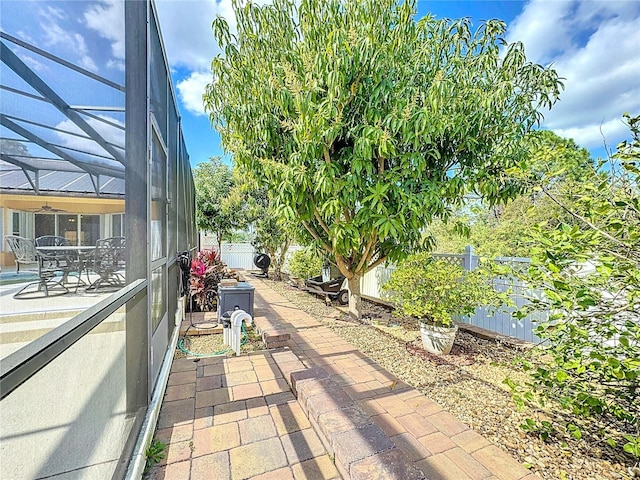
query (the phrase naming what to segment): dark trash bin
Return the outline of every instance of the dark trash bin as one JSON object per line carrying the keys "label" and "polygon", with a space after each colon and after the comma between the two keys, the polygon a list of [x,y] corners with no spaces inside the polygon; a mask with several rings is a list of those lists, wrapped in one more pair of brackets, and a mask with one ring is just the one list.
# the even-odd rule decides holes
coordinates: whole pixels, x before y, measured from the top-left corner
{"label": "dark trash bin", "polygon": [[224,313],[240,309],[244,311],[253,317],[254,291],[254,287],[247,282],[238,282],[237,285],[231,286],[218,286],[218,306],[217,313],[219,321]]}

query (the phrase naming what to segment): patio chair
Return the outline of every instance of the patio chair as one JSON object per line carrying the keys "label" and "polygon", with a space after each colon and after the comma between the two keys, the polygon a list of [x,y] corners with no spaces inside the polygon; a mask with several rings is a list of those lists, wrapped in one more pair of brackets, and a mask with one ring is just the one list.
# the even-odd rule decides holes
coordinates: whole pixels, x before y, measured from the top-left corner
{"label": "patio chair", "polygon": [[126,244],[125,237],[111,237],[97,240],[93,258],[92,270],[100,276],[86,290],[95,290],[103,286],[113,286],[117,287],[124,286],[126,281],[124,274],[125,262],[125,252]]}
{"label": "patio chair", "polygon": [[25,238],[13,235],[10,235],[5,237],[8,244],[14,255],[16,266],[16,273],[20,273],[21,266],[27,267],[26,271],[30,273],[37,272],[38,265],[38,261],[36,257],[36,251],[34,247],[33,242]]}
{"label": "patio chair", "polygon": [[[80,277],[81,273],[81,265],[78,252],[65,250],[59,251],[49,251],[45,253],[39,252],[53,262],[57,262],[57,265],[63,273],[63,283],[67,283],[68,276],[72,273],[75,273],[78,279],[76,286],[76,290],[81,281]],[[53,235],[46,235],[35,238],[35,244],[36,248],[41,247],[52,247],[63,246],[67,247],[72,246],[72,243],[64,237]]]}
{"label": "patio chair", "polygon": [[63,237],[59,236],[51,235],[44,235],[46,236],[41,236],[35,239],[35,243],[36,247],[49,246],[70,246],[71,242],[67,239]]}
{"label": "patio chair", "polygon": [[[5,237],[16,259],[16,264],[31,265],[35,266],[30,271],[38,275],[38,281],[29,283],[12,296],[15,298],[23,298],[28,295],[31,296],[35,293],[43,292],[45,296],[49,296],[56,291],[58,295],[70,292],[64,285],[65,276],[65,269],[61,267],[58,259],[54,256],[45,255],[37,251],[34,241],[30,239],[12,235]],[[37,289],[33,291],[26,290],[33,285],[37,285]],[[62,275],[61,280],[56,280],[58,273]]]}

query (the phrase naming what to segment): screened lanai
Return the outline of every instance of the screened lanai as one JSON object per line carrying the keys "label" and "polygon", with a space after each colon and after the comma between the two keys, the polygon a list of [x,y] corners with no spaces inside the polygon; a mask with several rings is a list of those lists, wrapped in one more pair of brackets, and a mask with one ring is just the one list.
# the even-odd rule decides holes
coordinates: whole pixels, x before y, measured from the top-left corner
{"label": "screened lanai", "polygon": [[[18,2],[6,2],[3,6],[3,16],[0,40],[2,109],[0,113],[0,186],[2,217],[0,233],[32,237],[59,235],[78,245],[94,245],[98,238],[123,234],[125,203],[125,81],[124,57],[119,58],[101,35],[101,30],[90,19],[104,9],[96,2],[41,2],[28,9]],[[13,259],[6,243],[2,241],[0,266],[9,267]],[[111,27],[113,37],[124,37],[124,22],[120,21]],[[83,16],[88,20],[85,25],[72,21]]]}
{"label": "screened lanai", "polygon": [[[141,448],[148,441],[167,376],[183,312],[180,261],[196,249],[193,179],[154,4],[150,1],[54,1],[3,1],[0,25],[0,325],[0,478],[136,478],[142,472]],[[34,297],[16,299],[15,292],[26,282],[16,270],[15,254],[5,240],[9,236],[34,241],[46,235],[64,239],[64,249],[91,253],[102,240],[123,237],[125,246],[119,274],[123,281],[108,289],[87,290],[80,283],[55,296],[38,288]],[[89,255],[83,265],[95,276]]]}

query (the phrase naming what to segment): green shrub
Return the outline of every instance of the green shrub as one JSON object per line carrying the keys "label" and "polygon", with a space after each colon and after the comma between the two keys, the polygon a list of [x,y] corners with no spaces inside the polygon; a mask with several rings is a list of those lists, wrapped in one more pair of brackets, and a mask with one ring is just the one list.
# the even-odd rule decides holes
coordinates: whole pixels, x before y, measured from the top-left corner
{"label": "green shrub", "polygon": [[453,322],[453,315],[471,315],[478,306],[495,304],[500,296],[488,283],[486,274],[479,270],[469,271],[443,260],[435,260],[428,251],[411,256],[392,273],[390,279],[383,287],[384,297],[394,303],[397,310],[403,314],[419,318],[439,326],[450,326]]}
{"label": "green shrub", "polygon": [[298,250],[293,253],[288,263],[288,271],[292,276],[300,278],[304,280],[321,274],[323,264],[323,260],[315,251],[308,249],[304,249],[302,250]]}

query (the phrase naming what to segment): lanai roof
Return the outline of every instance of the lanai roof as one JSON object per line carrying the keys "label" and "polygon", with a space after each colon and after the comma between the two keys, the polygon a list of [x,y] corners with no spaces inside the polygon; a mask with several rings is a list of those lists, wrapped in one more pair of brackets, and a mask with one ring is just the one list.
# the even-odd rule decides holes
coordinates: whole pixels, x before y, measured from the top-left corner
{"label": "lanai roof", "polygon": [[[20,2],[6,2],[3,6],[3,19],[0,29],[0,191],[6,193],[124,195],[125,132],[124,53],[112,50],[114,37],[124,38],[124,10],[119,25],[110,25],[111,38],[105,38],[87,28],[90,22],[74,22],[70,14],[68,19],[54,18],[55,25],[66,30],[56,38],[70,38],[84,46],[85,56],[78,62],[78,55],[61,42],[52,42],[51,37],[24,30],[24,24],[38,26],[38,8],[28,9]],[[86,16],[96,2],[79,1],[70,3],[79,16]],[[12,23],[11,17],[33,15],[33,21]]]}

